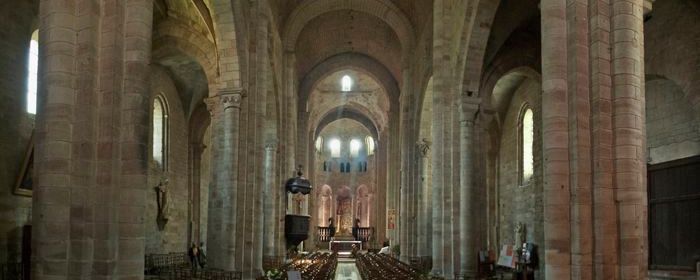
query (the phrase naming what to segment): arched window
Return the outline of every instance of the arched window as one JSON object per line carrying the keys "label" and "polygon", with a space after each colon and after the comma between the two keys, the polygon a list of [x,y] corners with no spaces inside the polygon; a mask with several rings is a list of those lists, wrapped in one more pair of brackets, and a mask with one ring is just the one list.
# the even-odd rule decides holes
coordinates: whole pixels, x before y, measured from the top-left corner
{"label": "arched window", "polygon": [[359,152],[362,146],[362,145],[360,141],[361,140],[353,139],[350,142],[350,156],[353,157],[357,157],[359,156]]}
{"label": "arched window", "polygon": [[533,114],[532,110],[528,108],[524,112],[522,116],[522,140],[521,142],[522,146],[521,148],[522,154],[521,185],[528,185],[531,179],[534,172],[534,155],[533,151],[534,137],[534,125]]}
{"label": "arched window", "polygon": [[331,157],[335,157],[336,158],[340,157],[341,151],[341,144],[340,140],[336,139],[333,139],[329,141],[329,146],[331,154]]}
{"label": "arched window", "polygon": [[32,35],[29,47],[28,62],[27,84],[26,101],[27,101],[26,108],[27,112],[31,114],[36,114],[37,96],[38,65],[39,59],[39,49],[38,34],[38,30],[35,30]]}
{"label": "arched window", "polygon": [[367,136],[365,140],[367,149],[367,156],[375,154],[374,153],[375,147],[375,143],[373,137],[369,136]]}
{"label": "arched window", "polygon": [[165,171],[167,166],[168,136],[168,115],[167,104],[165,101],[164,97],[159,95],[154,99],[153,106],[153,125],[152,146],[153,160]]}
{"label": "arched window", "polygon": [[350,76],[346,75],[341,78],[341,89],[344,93],[345,92],[351,91],[353,82]]}

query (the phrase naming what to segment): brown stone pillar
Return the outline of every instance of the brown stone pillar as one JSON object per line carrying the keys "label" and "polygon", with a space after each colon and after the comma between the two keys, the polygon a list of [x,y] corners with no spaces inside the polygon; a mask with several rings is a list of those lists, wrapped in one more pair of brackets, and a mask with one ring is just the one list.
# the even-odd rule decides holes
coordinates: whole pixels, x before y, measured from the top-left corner
{"label": "brown stone pillar", "polygon": [[33,248],[31,279],[103,279],[119,278],[142,279],[144,260],[144,213],[146,192],[151,190],[147,184],[148,134],[150,105],[149,78],[153,2],[147,0],[107,1],[66,0],[62,1],[41,1],[39,5],[40,64],[37,117],[35,137],[32,250]]}
{"label": "brown stone pillar", "polygon": [[568,110],[567,65],[567,32],[566,1],[558,0],[542,0],[540,4],[542,21],[541,31],[542,37],[542,117],[543,152],[544,160],[543,164],[544,220],[544,249],[542,253],[545,264],[545,279],[571,279],[571,255],[570,204]]}
{"label": "brown stone pillar", "polygon": [[646,279],[648,254],[647,241],[646,159],[645,126],[644,65],[643,0],[612,0],[612,33],[613,115],[615,186],[615,195],[618,201],[617,211],[618,215],[620,250],[619,254],[620,270],[620,279]]}
{"label": "brown stone pillar", "polygon": [[567,23],[568,27],[567,52],[569,120],[569,131],[570,207],[571,253],[571,278],[584,280],[593,279],[593,236],[592,207],[591,134],[590,125],[591,113],[590,82],[589,17],[588,1],[577,1],[567,5]]}
{"label": "brown stone pillar", "polygon": [[243,90],[222,91],[216,96],[206,99],[207,105],[212,115],[212,178],[209,193],[208,226],[207,233],[208,265],[213,268],[228,270],[235,270],[235,261],[237,254],[235,244],[235,237],[237,222],[237,206],[236,200],[238,189],[237,173],[238,161],[239,123],[241,100],[243,96]]}

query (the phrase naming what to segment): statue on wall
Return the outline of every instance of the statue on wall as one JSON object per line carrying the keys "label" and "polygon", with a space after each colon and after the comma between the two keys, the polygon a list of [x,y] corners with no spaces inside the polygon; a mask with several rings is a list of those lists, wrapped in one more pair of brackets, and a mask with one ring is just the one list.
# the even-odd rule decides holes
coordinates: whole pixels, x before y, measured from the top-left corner
{"label": "statue on wall", "polygon": [[167,178],[163,178],[160,182],[155,188],[156,193],[157,207],[158,211],[157,220],[158,225],[161,230],[163,230],[169,219],[170,197],[168,186],[169,182]]}
{"label": "statue on wall", "polygon": [[417,142],[417,147],[421,156],[423,157],[427,157],[430,149],[430,144],[432,143],[425,138],[422,138],[421,140]]}

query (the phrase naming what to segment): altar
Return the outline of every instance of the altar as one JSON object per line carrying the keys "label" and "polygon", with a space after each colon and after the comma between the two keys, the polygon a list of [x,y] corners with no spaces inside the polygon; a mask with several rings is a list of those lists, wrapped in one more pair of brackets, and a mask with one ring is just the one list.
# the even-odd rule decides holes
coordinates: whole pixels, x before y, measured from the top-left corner
{"label": "altar", "polygon": [[329,250],[340,254],[343,253],[348,253],[352,251],[352,245],[356,245],[358,249],[358,250],[362,250],[362,243],[361,241],[349,240],[333,240],[329,242]]}

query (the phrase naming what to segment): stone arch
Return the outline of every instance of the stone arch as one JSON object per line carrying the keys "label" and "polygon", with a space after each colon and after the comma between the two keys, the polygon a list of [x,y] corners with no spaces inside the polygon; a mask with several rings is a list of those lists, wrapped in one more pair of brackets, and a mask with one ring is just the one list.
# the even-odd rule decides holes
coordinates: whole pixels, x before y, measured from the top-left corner
{"label": "stone arch", "polygon": [[471,26],[468,36],[463,36],[460,50],[466,50],[466,57],[460,60],[464,63],[456,69],[463,69],[463,90],[477,92],[480,88],[481,77],[484,64],[484,60],[489,37],[498,8],[501,4],[501,0],[495,0],[491,1],[479,1],[476,11],[474,22],[465,26]]}
{"label": "stone arch", "polygon": [[204,71],[210,85],[217,80],[218,75],[216,67],[217,62],[216,51],[216,45],[200,33],[184,24],[174,20],[167,20],[157,25],[154,33],[153,44],[155,47],[152,54],[153,60],[158,60],[173,55],[173,49],[178,51],[192,58],[198,62]]}
{"label": "stone arch", "polygon": [[[489,107],[494,116],[491,120],[484,140],[490,142],[490,146],[493,150],[488,153],[487,165],[494,170],[493,178],[487,182],[488,191],[493,194],[488,202],[497,214],[488,218],[497,226],[492,234],[492,241],[497,247],[514,242],[512,232],[519,223],[524,223],[528,240],[537,243],[543,243],[543,226],[542,181],[541,88],[541,75],[531,66],[520,66],[520,62],[513,62],[513,68],[502,67],[492,73],[490,82],[485,86],[489,89],[483,92],[485,100],[484,106]],[[532,166],[532,172],[525,181],[522,176],[525,168],[523,124],[523,117],[529,109],[532,113]]]}
{"label": "stone arch", "polygon": [[299,35],[307,23],[319,15],[329,12],[340,10],[352,10],[372,15],[386,22],[394,31],[397,35],[402,45],[403,53],[411,48],[414,38],[413,29],[410,22],[400,9],[390,1],[382,0],[351,1],[343,0],[306,0],[294,9],[290,15],[287,21],[283,36],[283,41],[285,49],[289,51],[294,51],[296,42]]}
{"label": "stone arch", "polygon": [[[373,78],[381,84],[389,96],[389,99],[393,104],[398,102],[400,92],[397,80],[389,70],[382,64],[375,59],[366,55],[357,53],[342,53],[329,58],[317,65],[308,73],[304,77],[300,84],[299,91],[299,104],[302,105],[306,103],[315,85],[329,75],[339,70],[348,68],[357,70],[366,74]],[[299,106],[300,110],[303,110],[304,106]]]}
{"label": "stone arch", "polygon": [[[244,69],[244,61],[241,60],[241,52],[244,48],[239,48],[239,44],[243,46],[242,42],[245,36],[241,36],[244,31],[242,27],[243,17],[241,13],[243,9],[241,6],[243,1],[217,0],[210,0],[214,13],[212,14],[214,29],[216,33],[217,62],[218,76],[221,79],[209,81],[212,83],[217,82],[219,89],[236,89],[242,87],[242,76],[241,69]],[[210,97],[218,94],[210,89]]]}
{"label": "stone arch", "polygon": [[[507,110],[507,107],[512,97],[513,92],[505,93],[500,89],[503,83],[511,82],[515,79],[519,79],[521,83],[524,79],[530,79],[541,83],[541,74],[529,66],[523,66],[515,60],[511,66],[515,66],[512,68],[504,68],[493,73],[484,88],[484,92],[482,104],[487,108],[493,112],[495,116],[494,120],[497,129],[500,129],[503,117]],[[502,96],[510,94],[512,96]]]}
{"label": "stone arch", "polygon": [[322,117],[319,123],[316,127],[312,139],[316,139],[320,134],[326,126],[335,121],[341,119],[351,119],[358,122],[364,126],[368,130],[377,141],[379,138],[379,132],[374,122],[368,117],[363,113],[355,109],[347,107],[338,107],[330,110]]}

